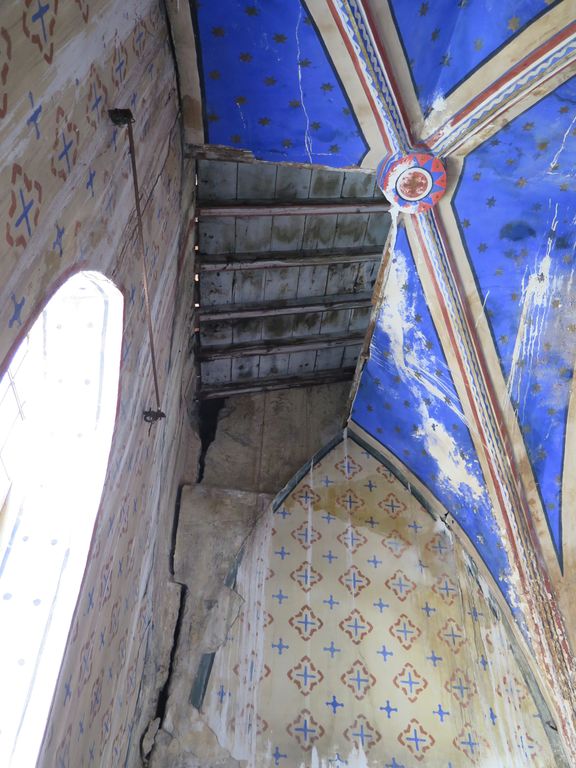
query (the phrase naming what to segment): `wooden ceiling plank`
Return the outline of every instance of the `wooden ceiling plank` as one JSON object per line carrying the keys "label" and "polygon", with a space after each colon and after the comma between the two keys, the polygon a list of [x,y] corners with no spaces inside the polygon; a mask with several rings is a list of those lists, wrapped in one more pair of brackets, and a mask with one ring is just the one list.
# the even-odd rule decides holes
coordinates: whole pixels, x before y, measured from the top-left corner
{"label": "wooden ceiling plank", "polygon": [[342,265],[358,263],[365,263],[376,266],[376,271],[382,257],[382,253],[371,250],[367,252],[358,252],[329,254],[331,253],[317,255],[316,251],[301,252],[301,256],[293,253],[284,255],[279,253],[269,253],[263,256],[252,254],[244,254],[240,256],[214,257],[203,258],[200,267],[201,272],[255,270],[260,270],[278,267],[287,267],[291,268],[304,267],[325,267],[331,265]]}
{"label": "wooden ceiling plank", "polygon": [[264,378],[255,380],[208,387],[202,386],[196,395],[198,399],[212,399],[250,393],[308,386],[314,386],[352,380],[355,368],[351,367],[312,373],[299,376],[292,376]]}
{"label": "wooden ceiling plank", "polygon": [[367,200],[362,199],[343,202],[327,202],[323,200],[302,202],[277,202],[269,200],[256,204],[227,203],[219,202],[212,204],[200,204],[196,210],[196,215],[202,221],[212,218],[230,217],[241,218],[249,218],[263,216],[284,216],[307,215],[325,216],[335,214],[356,214],[385,213],[390,210],[390,204],[384,200],[373,199]]}
{"label": "wooden ceiling plank", "polygon": [[271,355],[296,352],[304,352],[319,349],[324,349],[362,343],[364,339],[364,332],[357,332],[350,334],[318,336],[273,340],[225,345],[205,346],[198,351],[201,361],[214,360],[229,357],[238,357],[254,355]]}
{"label": "wooden ceiling plank", "polygon": [[206,308],[200,306],[199,315],[201,321],[218,320],[248,319],[254,317],[258,317],[315,312],[324,312],[329,310],[333,313],[365,306],[371,306],[372,300],[371,294],[363,293],[364,294],[338,295],[302,299],[296,304],[289,301],[278,301],[240,306],[228,305],[223,305]]}

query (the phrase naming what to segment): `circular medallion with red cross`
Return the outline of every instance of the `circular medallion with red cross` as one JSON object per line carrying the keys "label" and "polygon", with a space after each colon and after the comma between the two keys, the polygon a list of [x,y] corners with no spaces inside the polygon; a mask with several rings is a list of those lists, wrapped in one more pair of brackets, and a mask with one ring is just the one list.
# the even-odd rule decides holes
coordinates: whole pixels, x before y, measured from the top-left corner
{"label": "circular medallion with red cross", "polygon": [[408,213],[421,213],[433,207],[441,198],[444,194],[446,189],[446,170],[441,160],[428,152],[421,152],[415,151],[405,155],[396,155],[381,162],[377,169],[377,179],[379,187],[392,205]]}

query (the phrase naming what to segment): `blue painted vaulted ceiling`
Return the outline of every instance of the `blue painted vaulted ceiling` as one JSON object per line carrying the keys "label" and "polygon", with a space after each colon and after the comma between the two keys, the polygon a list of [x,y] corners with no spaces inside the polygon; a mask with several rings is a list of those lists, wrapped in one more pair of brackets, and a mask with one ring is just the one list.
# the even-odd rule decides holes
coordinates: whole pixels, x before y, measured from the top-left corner
{"label": "blue painted vaulted ceiling", "polygon": [[[499,52],[516,44],[512,65],[546,42],[539,29],[549,37],[566,32],[550,23],[551,15],[569,6],[559,0],[448,0],[382,0],[382,7],[372,0],[325,0],[341,30],[353,29],[358,81],[342,78],[315,21],[314,4],[294,0],[204,0],[194,5],[207,142],[250,150],[257,159],[317,164],[334,167],[361,166],[368,152],[376,148],[383,158],[392,141],[369,147],[365,129],[354,110],[367,93],[377,105],[396,101],[414,147],[430,134],[425,121],[448,96],[463,110],[479,101],[492,107],[491,79],[507,77]],[[562,490],[576,334],[574,271],[576,196],[576,77],[544,78],[540,90],[526,90],[526,84],[573,52],[576,42],[524,74],[515,73],[497,106],[517,92],[526,100],[494,124],[487,120],[483,136],[472,133],[483,112],[463,127],[454,159],[447,159],[451,190],[445,204],[454,222],[444,233],[443,249],[453,257],[453,271],[472,276],[459,300],[467,302],[475,291],[480,315],[474,316],[471,331],[485,346],[478,357],[497,361],[485,375],[503,413],[512,413],[519,427],[521,481],[536,486],[557,567],[563,567]],[[469,423],[454,372],[454,353],[460,338],[447,350],[441,315],[429,306],[431,288],[422,282],[422,256],[400,221],[371,345],[370,357],[361,375],[351,419],[424,485],[461,526],[507,599],[513,603],[509,561],[493,488],[488,481],[477,424]],[[379,59],[359,18],[364,9],[368,19],[382,13],[386,19],[380,48],[388,59]],[[379,62],[391,68],[394,99],[376,98]],[[478,73],[482,75],[483,93],[466,90]],[[439,114],[434,125],[450,124],[451,115]],[[401,78],[400,58],[410,78]],[[407,120],[401,103],[412,105]]]}

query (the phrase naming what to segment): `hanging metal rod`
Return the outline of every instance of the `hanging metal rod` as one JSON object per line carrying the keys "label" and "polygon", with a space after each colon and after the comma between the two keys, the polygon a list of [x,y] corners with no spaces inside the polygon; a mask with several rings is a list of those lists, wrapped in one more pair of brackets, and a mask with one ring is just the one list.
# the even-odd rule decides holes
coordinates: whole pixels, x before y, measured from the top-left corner
{"label": "hanging metal rod", "polygon": [[143,415],[146,422],[151,424],[166,416],[161,407],[161,402],[155,350],[149,293],[149,286],[145,252],[142,218],[137,170],[135,145],[132,126],[134,119],[131,109],[112,109],[108,111],[111,121],[118,126],[126,126],[128,134],[137,221],[137,228],[141,259],[147,323],[156,400],[156,410],[150,408],[145,411]]}

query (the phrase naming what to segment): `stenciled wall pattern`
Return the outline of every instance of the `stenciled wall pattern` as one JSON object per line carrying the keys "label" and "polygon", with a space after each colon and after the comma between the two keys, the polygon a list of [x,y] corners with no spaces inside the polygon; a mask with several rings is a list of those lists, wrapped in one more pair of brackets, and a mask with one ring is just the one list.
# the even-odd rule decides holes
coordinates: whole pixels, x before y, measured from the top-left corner
{"label": "stenciled wall pattern", "polygon": [[310,467],[264,519],[240,566],[236,587],[246,601],[245,608],[216,657],[203,706],[204,717],[225,747],[252,766],[371,766],[403,768],[425,765],[446,768],[471,765],[555,766],[538,709],[513,654],[508,635],[485,585],[479,586],[445,526],[433,518],[403,484],[377,458],[345,435],[343,440]]}
{"label": "stenciled wall pattern", "polygon": [[[108,471],[86,571],[53,704],[39,765],[63,768],[124,765],[130,743],[138,749],[136,704],[146,647],[152,631],[153,570],[159,510],[168,497],[163,484],[173,477],[183,411],[180,405],[183,351],[170,352],[170,343],[175,315],[178,255],[181,226],[181,162],[176,81],[162,5],[154,0],[77,0],[68,4],[58,0],[3,2],[0,13],[0,371],[4,371],[15,348],[53,292],[72,273],[82,268],[102,272],[123,290],[125,305],[119,405]],[[149,432],[141,411],[153,404],[141,268],[135,236],[134,201],[126,134],[109,123],[107,109],[127,106],[133,111],[161,392],[168,418]]]}

